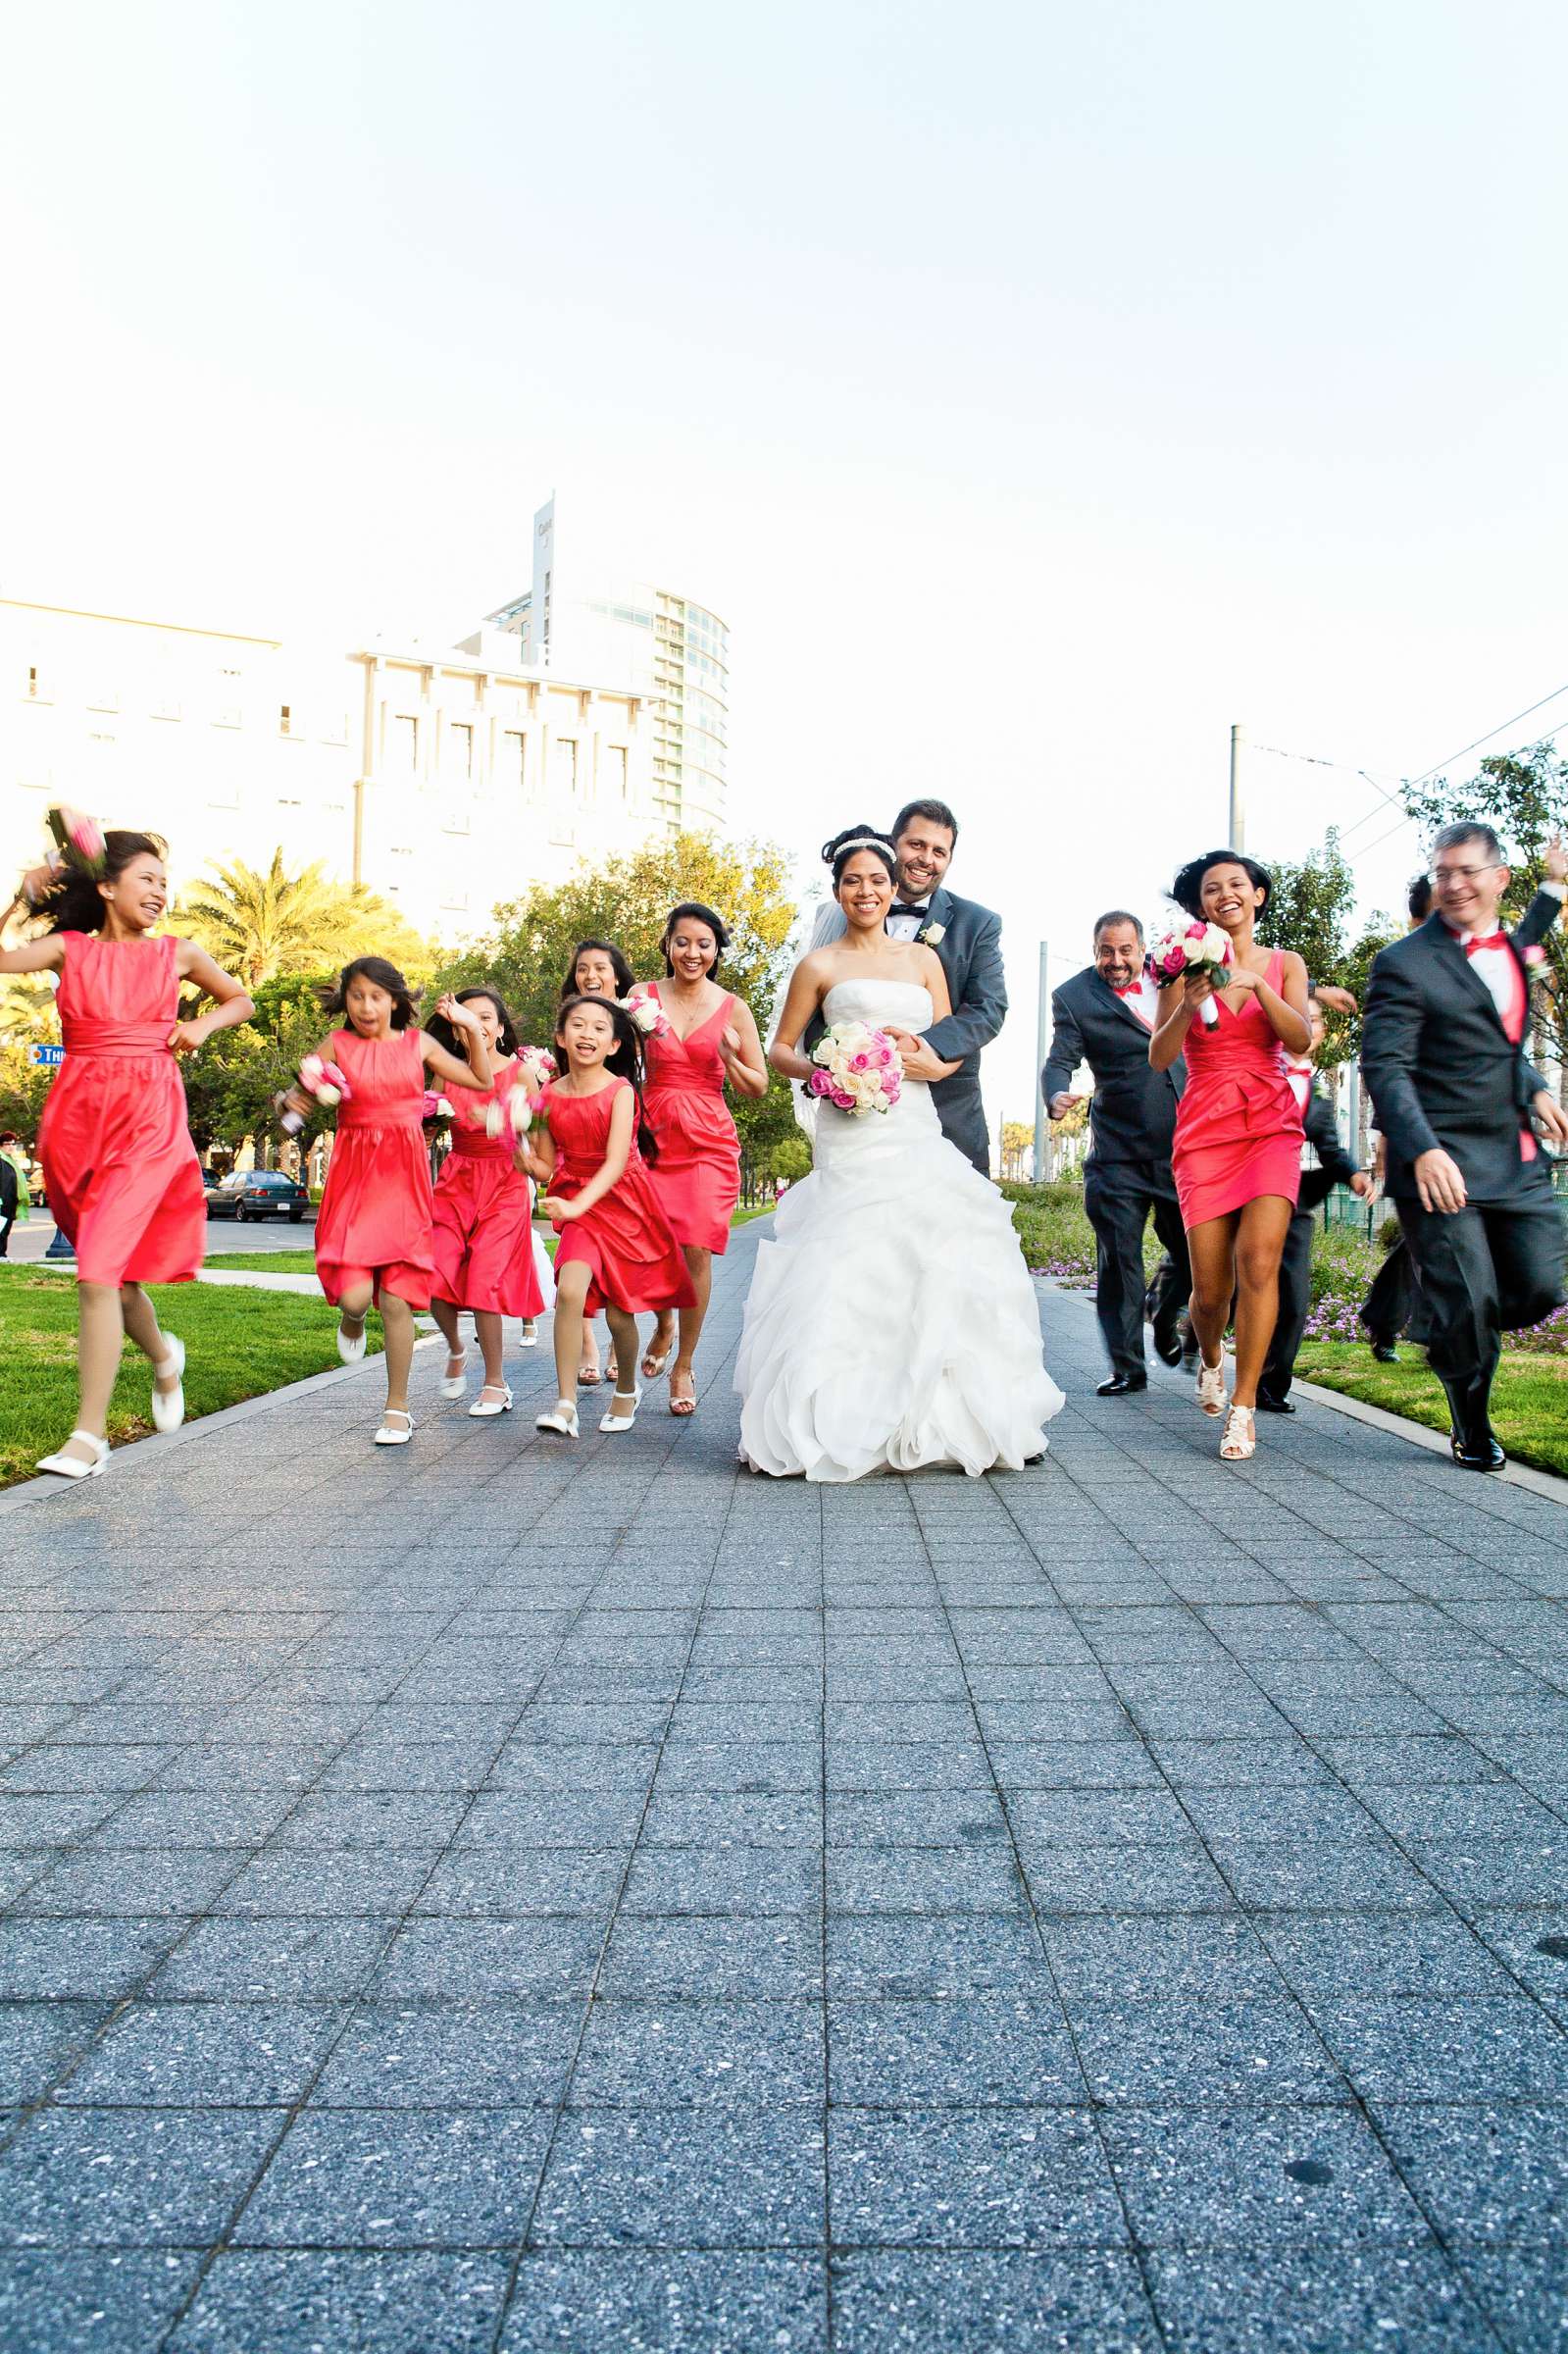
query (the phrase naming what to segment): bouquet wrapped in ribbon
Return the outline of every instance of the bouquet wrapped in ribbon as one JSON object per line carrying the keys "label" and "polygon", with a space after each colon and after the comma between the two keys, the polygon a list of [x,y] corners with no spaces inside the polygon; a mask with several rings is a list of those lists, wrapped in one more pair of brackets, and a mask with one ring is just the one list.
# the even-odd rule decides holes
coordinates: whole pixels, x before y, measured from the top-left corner
{"label": "bouquet wrapped in ribbon", "polygon": [[641,991],[633,991],[624,999],[618,1001],[633,1023],[643,1038],[664,1038],[671,1035],[673,1026],[657,999]]}
{"label": "bouquet wrapped in ribbon", "polygon": [[104,833],[96,818],[62,803],[47,810],[46,821],[63,862],[96,882],[104,878],[106,849]]}
{"label": "bouquet wrapped in ribbon", "polygon": [[485,1107],[484,1121],[486,1134],[492,1139],[504,1138],[515,1154],[520,1149],[539,1110],[544,1090],[557,1071],[555,1057],[543,1049],[523,1048],[517,1055],[513,1083]]}
{"label": "bouquet wrapped in ribbon", "polygon": [[[346,1076],[337,1064],[312,1051],[303,1058],[298,1073],[297,1092],[306,1096],[318,1109],[332,1109],[351,1097],[352,1091]],[[296,1136],[302,1129],[307,1115],[291,1105],[288,1092],[276,1099],[281,1130],[287,1135]]]}
{"label": "bouquet wrapped in ribbon", "polygon": [[[1217,926],[1197,919],[1184,925],[1174,925],[1150,943],[1146,969],[1161,988],[1184,978],[1188,970],[1207,970],[1216,988],[1223,986],[1218,976],[1231,963],[1231,945],[1228,935]],[[1218,1007],[1213,996],[1201,1001],[1200,1016],[1207,1027],[1218,1021]]]}
{"label": "bouquet wrapped in ribbon", "polygon": [[815,1068],[806,1090],[811,1097],[852,1115],[888,1112],[899,1101],[903,1081],[903,1062],[897,1048],[887,1033],[857,1022],[833,1024],[811,1053]]}

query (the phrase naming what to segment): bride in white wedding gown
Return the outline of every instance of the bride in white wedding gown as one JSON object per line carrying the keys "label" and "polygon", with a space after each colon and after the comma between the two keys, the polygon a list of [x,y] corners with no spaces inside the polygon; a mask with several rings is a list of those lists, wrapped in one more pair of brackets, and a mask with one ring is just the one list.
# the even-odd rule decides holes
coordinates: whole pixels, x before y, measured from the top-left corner
{"label": "bride in white wedding gown", "polygon": [[[908,1079],[890,1111],[848,1115],[823,1100],[816,1109],[814,1172],[788,1190],[776,1212],[774,1238],[759,1245],[734,1381],[742,1402],[740,1456],[757,1472],[847,1483],[873,1471],[950,1463],[975,1476],[999,1465],[1017,1469],[1045,1451],[1043,1427],[1065,1402],[1043,1367],[1037,1300],[1006,1205],[995,1189],[942,1134],[927,1084]],[[805,957],[793,972],[769,1058],[788,1078],[806,1082],[814,1067],[798,1045],[814,1014],[918,1036],[950,1011],[945,974],[933,947],[889,940],[884,927],[896,872],[890,844],[859,827],[828,847],[848,929],[843,940]]]}

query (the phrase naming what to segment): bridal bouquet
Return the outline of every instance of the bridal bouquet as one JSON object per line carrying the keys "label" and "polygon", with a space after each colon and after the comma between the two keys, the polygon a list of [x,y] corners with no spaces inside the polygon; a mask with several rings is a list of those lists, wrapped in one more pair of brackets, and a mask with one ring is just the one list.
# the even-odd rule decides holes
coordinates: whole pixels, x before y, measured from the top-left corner
{"label": "bridal bouquet", "polygon": [[47,809],[46,822],[64,861],[94,880],[103,880],[106,847],[103,831],[96,819],[68,805],[63,804]]}
{"label": "bridal bouquet", "polygon": [[618,1001],[642,1036],[662,1039],[671,1035],[673,1026],[657,999],[634,990],[625,998]]}
{"label": "bridal bouquet", "polygon": [[[1221,985],[1217,976],[1231,961],[1230,938],[1217,926],[1203,921],[1193,921],[1184,925],[1174,925],[1150,943],[1146,969],[1160,987],[1182,978],[1190,969],[1208,970],[1216,988]],[[1218,1006],[1212,997],[1203,1000],[1199,1013],[1206,1026],[1213,1026],[1218,1020]]]}
{"label": "bridal bouquet", "polygon": [[833,1024],[814,1049],[811,1057],[816,1067],[806,1088],[809,1095],[849,1114],[887,1113],[899,1100],[903,1080],[902,1058],[887,1033],[856,1022]]}
{"label": "bridal bouquet", "polygon": [[[307,1097],[318,1109],[332,1109],[350,1098],[352,1091],[346,1076],[334,1062],[312,1051],[303,1058],[298,1072],[297,1092]],[[290,1103],[288,1090],[275,1100],[282,1132],[296,1137],[303,1130],[305,1116]]]}
{"label": "bridal bouquet", "polygon": [[513,1084],[485,1107],[484,1122],[486,1133],[491,1139],[504,1138],[514,1154],[520,1148],[539,1111],[543,1091],[558,1069],[554,1057],[543,1049],[524,1048],[518,1054]]}

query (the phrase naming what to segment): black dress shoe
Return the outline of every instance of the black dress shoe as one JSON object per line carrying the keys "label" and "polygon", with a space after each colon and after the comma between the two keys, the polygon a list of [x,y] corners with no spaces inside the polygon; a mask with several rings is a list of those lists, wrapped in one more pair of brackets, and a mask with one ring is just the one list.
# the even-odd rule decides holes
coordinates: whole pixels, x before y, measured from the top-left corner
{"label": "black dress shoe", "polygon": [[1288,1398],[1276,1396],[1259,1389],[1256,1399],[1256,1410],[1277,1414],[1293,1415],[1297,1409],[1295,1405]]}
{"label": "black dress shoe", "polygon": [[1095,1394],[1099,1397],[1119,1396],[1146,1390],[1147,1386],[1147,1373],[1116,1373],[1097,1386]]}
{"label": "black dress shoe", "polygon": [[1490,1426],[1489,1413],[1491,1375],[1464,1382],[1442,1379],[1452,1416],[1450,1451],[1457,1466],[1483,1472],[1496,1471],[1506,1465],[1506,1454]]}
{"label": "black dress shoe", "polygon": [[1167,1367],[1176,1368],[1182,1363],[1184,1352],[1182,1342],[1178,1332],[1174,1329],[1165,1331],[1155,1329],[1152,1337],[1155,1354]]}
{"label": "black dress shoe", "polygon": [[1375,1340],[1370,1344],[1371,1354],[1375,1360],[1382,1363],[1392,1364],[1400,1361],[1395,1347],[1391,1341]]}

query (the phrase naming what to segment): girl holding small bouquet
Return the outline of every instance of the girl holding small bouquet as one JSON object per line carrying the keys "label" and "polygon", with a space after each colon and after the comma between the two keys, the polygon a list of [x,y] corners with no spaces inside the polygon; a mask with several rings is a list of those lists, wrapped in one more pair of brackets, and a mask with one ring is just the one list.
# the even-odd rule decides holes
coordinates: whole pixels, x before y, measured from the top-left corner
{"label": "girl holding small bouquet", "polygon": [[[1306,969],[1298,954],[1257,947],[1253,930],[1273,888],[1268,871],[1238,852],[1219,849],[1191,861],[1176,876],[1170,895],[1195,922],[1218,928],[1230,951],[1219,967],[1209,958],[1186,965],[1178,979],[1155,971],[1165,986],[1148,1054],[1153,1069],[1166,1070],[1185,1052],[1189,1079],[1177,1114],[1171,1160],[1192,1264],[1191,1321],[1199,1346],[1197,1399],[1205,1414],[1226,1417],[1220,1452],[1225,1460],[1246,1459],[1254,1453],[1257,1386],[1278,1313],[1280,1264],[1299,1188],[1303,1118],[1286,1072],[1286,1054],[1302,1055],[1310,1049]],[[1227,1411],[1222,1339],[1236,1299],[1236,1386]]]}
{"label": "girl holding small bouquet", "polygon": [[[45,933],[0,954],[0,972],[55,972],[66,1057],[46,1101],[37,1145],[50,1205],[61,1228],[75,1240],[77,1266],[79,1407],[76,1427],[63,1447],[40,1460],[37,1468],[76,1480],[101,1472],[109,1457],[106,1417],[126,1333],[154,1368],[151,1416],[159,1431],[176,1430],[183,1418],[184,1345],[162,1331],[144,1284],[191,1281],[204,1257],[206,1202],[177,1063],[215,1032],[249,1020],[255,1008],[239,985],[191,941],[154,934],[169,899],[165,844],[153,834],[100,829],[73,812],[51,812],[62,851],[24,879],[20,900],[44,920]],[[214,1005],[199,1018],[178,1018],[180,984],[193,984]]]}
{"label": "girl holding small bouquet", "polygon": [[[722,918],[710,907],[688,900],[672,909],[661,943],[667,978],[634,990],[627,1008],[646,1030],[647,1114],[659,1147],[653,1181],[691,1276],[696,1305],[680,1317],[680,1345],[669,1378],[670,1412],[681,1419],[695,1412],[694,1354],[711,1295],[711,1257],[725,1254],[739,1194],[741,1153],[735,1124],[725,1100],[726,1085],[751,1100],[766,1094],[769,1074],[751,1008],[713,978],[730,937]],[[675,1341],[675,1318],[662,1314],[640,1365],[645,1379],[654,1380],[664,1369]]]}
{"label": "girl holding small bouquet", "polygon": [[[545,1305],[534,1260],[531,1191],[528,1176],[515,1165],[512,1126],[516,1094],[538,1094],[546,1076],[535,1060],[526,1069],[511,1016],[497,992],[482,986],[456,991],[455,1004],[471,1013],[492,1064],[492,1082],[485,1093],[460,1095],[451,1107],[452,1149],[442,1165],[434,1190],[432,1312],[449,1346],[441,1396],[459,1400],[465,1389],[466,1353],[459,1329],[460,1312],[472,1311],[483,1362],[484,1381],[469,1414],[487,1419],[512,1409],[512,1393],[503,1376],[502,1318],[510,1314],[531,1324]],[[430,1036],[456,1058],[460,1032],[442,1013],[430,1025]]]}
{"label": "girl holding small bouquet", "polygon": [[[345,1363],[359,1362],[366,1351],[366,1319],[373,1304],[381,1309],[388,1396],[376,1445],[405,1446],[415,1429],[407,1402],[416,1311],[429,1309],[436,1269],[432,1238],[433,1203],[428,1152],[422,1132],[428,1067],[447,1090],[484,1095],[493,1082],[489,1049],[477,1012],[446,996],[436,1012],[465,1043],[467,1061],[418,1026],[417,999],[401,973],[386,959],[367,955],[345,965],[335,988],[324,994],[324,1011],[344,1016],[347,1027],[333,1030],[316,1050],[321,1062],[336,1065],[347,1083],[337,1114],[337,1129],[316,1228],[317,1268],[325,1296],[341,1309],[337,1351]],[[312,1109],[310,1095],[296,1089],[287,1100],[298,1112]]]}
{"label": "girl holding small bouquet", "polygon": [[555,1348],[559,1399],[553,1410],[537,1417],[537,1428],[576,1438],[578,1432],[579,1339],[582,1319],[605,1308],[622,1373],[599,1430],[612,1435],[632,1429],[641,1390],[621,1386],[637,1360],[637,1313],[689,1308],[695,1299],[684,1261],[659,1203],[649,1171],[658,1150],[643,1107],[640,1034],[624,1008],[613,1000],[589,995],[569,998],[559,1012],[556,1040],[563,1074],[544,1093],[542,1114],[521,1146],[519,1163],[541,1184],[545,1213],[557,1228]]}
{"label": "girl holding small bouquet", "polygon": [[[559,990],[560,1006],[576,996],[595,996],[623,1002],[635,986],[631,962],[615,943],[601,939],[583,939],[575,946]],[[579,1379],[582,1386],[597,1386],[601,1379],[598,1345],[592,1318],[584,1322]],[[611,1380],[617,1378],[613,1347],[606,1370]],[[613,1055],[609,1066],[614,1070],[622,1067]]]}

